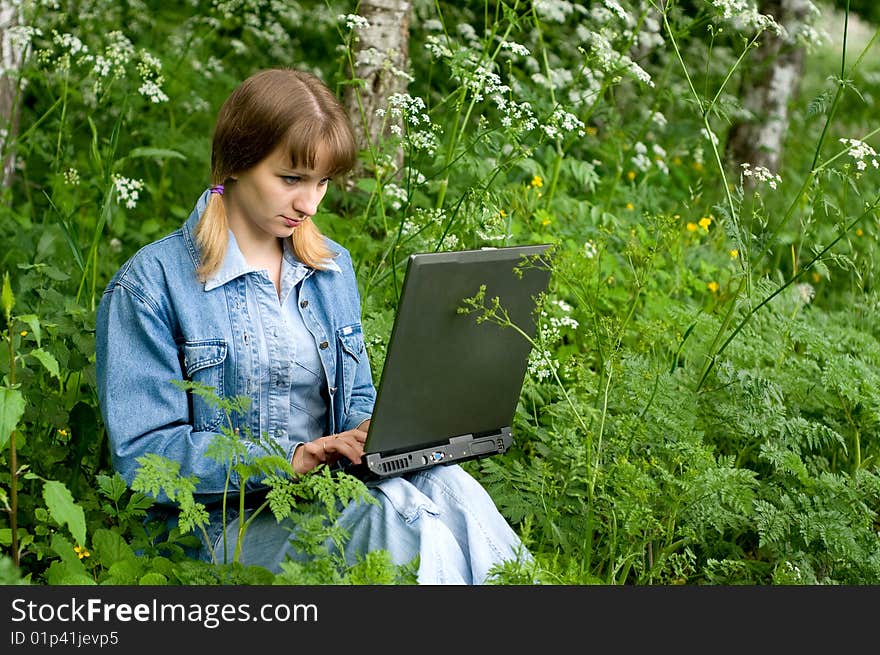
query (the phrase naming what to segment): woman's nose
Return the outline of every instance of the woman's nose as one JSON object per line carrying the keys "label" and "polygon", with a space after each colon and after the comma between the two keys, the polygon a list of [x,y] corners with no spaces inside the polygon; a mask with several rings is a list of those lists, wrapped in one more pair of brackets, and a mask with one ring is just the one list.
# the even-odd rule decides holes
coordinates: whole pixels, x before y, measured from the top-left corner
{"label": "woman's nose", "polygon": [[294,198],[293,206],[296,211],[306,216],[310,217],[317,213],[318,206],[323,196],[322,190],[315,188],[303,188]]}

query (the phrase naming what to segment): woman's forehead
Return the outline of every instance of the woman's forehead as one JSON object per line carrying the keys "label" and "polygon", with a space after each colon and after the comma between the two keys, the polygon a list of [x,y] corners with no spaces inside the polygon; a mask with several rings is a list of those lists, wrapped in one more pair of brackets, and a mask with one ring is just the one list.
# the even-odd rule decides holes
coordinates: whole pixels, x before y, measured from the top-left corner
{"label": "woman's forehead", "polygon": [[287,169],[305,172],[325,173],[332,170],[334,161],[329,145],[322,143],[315,146],[313,161],[308,161],[306,154],[292,149],[288,145],[283,144],[276,148],[270,156],[277,165]]}

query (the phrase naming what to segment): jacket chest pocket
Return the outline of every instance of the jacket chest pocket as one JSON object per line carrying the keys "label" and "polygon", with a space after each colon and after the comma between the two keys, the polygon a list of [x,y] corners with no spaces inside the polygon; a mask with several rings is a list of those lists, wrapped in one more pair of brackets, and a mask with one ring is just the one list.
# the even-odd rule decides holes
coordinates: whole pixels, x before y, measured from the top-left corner
{"label": "jacket chest pocket", "polygon": [[362,357],[366,356],[363,333],[360,323],[337,329],[337,340],[339,348],[339,364],[342,374],[341,388],[343,393],[343,405],[345,413],[349,411],[353,387],[358,367]]}
{"label": "jacket chest pocket", "polygon": [[224,340],[214,339],[185,342],[183,346],[183,362],[186,379],[198,384],[200,388],[187,391],[190,403],[192,424],[195,431],[215,431],[224,418],[224,413],[217,400],[225,398],[224,385],[224,364],[227,354],[227,345]]}

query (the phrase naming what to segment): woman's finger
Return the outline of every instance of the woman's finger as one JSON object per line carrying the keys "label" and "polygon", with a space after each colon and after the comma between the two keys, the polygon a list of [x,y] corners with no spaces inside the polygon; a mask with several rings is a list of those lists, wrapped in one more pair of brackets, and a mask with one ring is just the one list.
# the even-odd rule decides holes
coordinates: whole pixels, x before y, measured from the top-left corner
{"label": "woman's finger", "polygon": [[336,434],[322,438],[323,446],[330,455],[331,461],[338,459],[343,456],[355,463],[360,463],[361,456],[363,453],[363,444],[350,432]]}

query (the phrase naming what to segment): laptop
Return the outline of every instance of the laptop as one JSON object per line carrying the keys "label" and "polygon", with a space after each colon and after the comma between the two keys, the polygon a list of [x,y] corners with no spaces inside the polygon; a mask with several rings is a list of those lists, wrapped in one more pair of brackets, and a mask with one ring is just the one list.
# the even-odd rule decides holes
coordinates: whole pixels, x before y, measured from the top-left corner
{"label": "laptop", "polygon": [[537,297],[548,289],[550,270],[543,255],[550,245],[543,244],[460,251],[412,254],[408,259],[401,294],[388,346],[361,463],[356,465],[345,459],[333,467],[369,483],[433,467],[504,453],[513,445],[512,424],[521,391],[532,345],[513,328],[504,328],[490,321],[476,322],[481,312],[461,313],[466,298],[474,298],[485,284],[485,306],[490,307],[496,296],[512,322],[532,338],[537,330]]}

